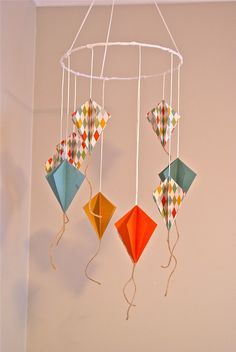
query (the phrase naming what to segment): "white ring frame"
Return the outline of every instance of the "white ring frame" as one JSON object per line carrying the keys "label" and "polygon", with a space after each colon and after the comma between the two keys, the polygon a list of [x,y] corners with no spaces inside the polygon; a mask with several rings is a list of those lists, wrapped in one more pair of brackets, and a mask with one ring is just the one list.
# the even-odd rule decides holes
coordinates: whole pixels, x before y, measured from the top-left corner
{"label": "white ring frame", "polygon": [[[97,47],[116,46],[135,46],[147,48],[154,48],[174,55],[180,60],[177,66],[173,67],[173,72],[179,69],[183,64],[183,59],[182,55],[178,52],[170,48],[154,44],[150,44],[138,42],[109,42],[108,43],[104,42],[99,43],[89,44],[82,46],[77,47],[71,50],[64,55],[62,57],[60,61],[61,67],[72,74],[82,77],[86,78],[90,78],[98,80],[107,80],[105,81],[114,80],[136,80],[140,77],[136,76],[124,77],[120,77],[98,76],[86,74],[78,71],[75,71],[67,66],[64,61],[74,53],[84,49],[88,49],[92,50]],[[169,69],[160,73],[145,75],[141,75],[141,79],[144,79],[156,77],[171,73],[171,69]]]}

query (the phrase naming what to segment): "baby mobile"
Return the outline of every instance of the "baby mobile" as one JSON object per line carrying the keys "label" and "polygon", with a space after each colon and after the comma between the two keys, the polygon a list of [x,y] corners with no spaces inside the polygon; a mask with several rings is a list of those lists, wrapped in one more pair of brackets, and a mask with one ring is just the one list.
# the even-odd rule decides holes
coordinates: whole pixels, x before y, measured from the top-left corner
{"label": "baby mobile", "polygon": [[[109,40],[114,10],[115,0],[113,0],[110,15],[107,33],[106,42],[89,44],[75,47],[78,38],[94,5],[95,1],[92,2],[69,49],[63,56],[60,61],[62,68],[60,140],[53,155],[46,163],[46,178],[62,210],[62,227],[51,242],[49,250],[51,265],[56,270],[53,254],[53,250],[59,243],[64,233],[69,219],[67,212],[71,203],[86,178],[90,192],[88,201],[83,208],[99,240],[98,250],[88,263],[85,269],[85,274],[89,280],[99,284],[101,283],[88,275],[88,267],[99,252],[102,238],[116,208],[105,196],[102,192],[102,178],[104,139],[103,132],[111,116],[105,109],[105,86],[106,82],[117,80],[125,81],[130,80],[137,80],[137,118],[136,141],[136,168],[135,201],[133,208],[120,218],[115,224],[118,233],[131,259],[133,266],[131,277],[124,286],[123,293],[128,306],[126,319],[129,319],[130,309],[135,306],[134,302],[136,291],[134,276],[136,265],[143,251],[155,230],[157,225],[139,205],[139,164],[141,97],[141,80],[161,76],[163,77],[163,96],[161,102],[148,113],[147,117],[165,152],[168,156],[168,166],[159,174],[160,182],[153,193],[153,198],[167,227],[167,243],[169,254],[168,263],[162,268],[169,268],[173,260],[174,266],[169,275],[165,293],[167,295],[170,281],[177,266],[177,259],[174,253],[179,237],[179,232],[176,221],[176,216],[180,206],[196,175],[179,157],[180,133],[179,123],[180,115],[180,69],[183,63],[183,59],[156,1],[154,0],[154,4],[169,35],[175,49],[153,44],[137,42],[110,42]],[[138,75],[126,77],[104,75],[104,70],[108,48],[118,46],[137,48],[138,60]],[[148,48],[162,51],[170,56],[170,68],[163,72],[146,75],[142,71],[142,52]],[[91,155],[94,148],[100,138],[100,152],[99,191],[94,197],[91,182],[87,175]],[[91,52],[91,63],[90,74],[84,73],[72,68],[71,63],[71,56],[83,50]],[[89,99],[77,108],[77,77],[83,77],[90,80],[90,90]],[[102,64],[100,75],[94,75],[94,57],[98,48],[104,48]],[[93,80],[102,81],[102,101],[101,106],[93,100]],[[173,108],[173,75],[177,70],[178,76],[178,96],[177,113]],[[172,161],[172,133],[177,125],[177,158]],[[70,94],[71,76],[74,77],[74,112],[70,113]],[[165,98],[165,83],[167,77],[170,77],[170,99],[168,104]],[[173,224],[176,228],[177,238],[171,246],[170,234]],[[65,76],[67,72],[67,101],[66,114],[64,114]],[[127,285],[132,282],[135,290],[129,299],[126,292]],[[69,135],[69,121],[72,117],[73,131]],[[81,165],[87,160],[84,172],[81,172]],[[63,133],[63,122],[66,117],[66,128]],[[179,62],[174,65],[174,59]]]}

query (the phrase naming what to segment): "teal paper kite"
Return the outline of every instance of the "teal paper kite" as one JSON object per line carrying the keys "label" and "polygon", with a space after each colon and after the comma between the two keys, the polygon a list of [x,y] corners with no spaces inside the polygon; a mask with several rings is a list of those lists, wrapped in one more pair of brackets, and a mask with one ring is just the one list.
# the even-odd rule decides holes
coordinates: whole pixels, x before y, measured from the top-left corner
{"label": "teal paper kite", "polygon": [[50,174],[46,175],[46,178],[60,205],[63,211],[66,212],[68,208],[80,187],[85,177],[79,170],[72,165],[65,159],[57,168],[53,170]]}
{"label": "teal paper kite", "polygon": [[178,158],[177,157],[170,165],[170,176],[169,173],[169,166],[166,167],[159,175],[160,178],[163,183],[169,176],[182,188],[182,189],[184,193],[188,193],[187,192],[190,187],[196,176],[196,173],[192,170]]}

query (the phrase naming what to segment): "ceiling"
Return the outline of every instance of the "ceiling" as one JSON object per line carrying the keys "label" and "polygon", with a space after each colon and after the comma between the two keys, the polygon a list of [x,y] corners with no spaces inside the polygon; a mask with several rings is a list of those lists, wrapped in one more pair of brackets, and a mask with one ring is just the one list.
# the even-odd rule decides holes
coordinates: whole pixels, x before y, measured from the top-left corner
{"label": "ceiling", "polygon": [[[40,7],[49,6],[49,7],[56,6],[83,6],[91,4],[91,0],[34,0],[36,6]],[[162,4],[175,3],[194,3],[213,2],[221,2],[232,1],[236,1],[236,0],[160,0],[157,2]],[[153,0],[117,0],[116,3],[119,4],[149,4],[153,3]],[[111,5],[112,1],[113,0],[95,0],[95,5]]]}

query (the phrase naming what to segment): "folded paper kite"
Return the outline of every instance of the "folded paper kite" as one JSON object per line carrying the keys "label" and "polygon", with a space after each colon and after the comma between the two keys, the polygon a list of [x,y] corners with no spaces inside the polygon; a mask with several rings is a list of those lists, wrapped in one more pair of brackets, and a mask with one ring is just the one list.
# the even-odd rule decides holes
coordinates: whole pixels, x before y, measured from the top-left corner
{"label": "folded paper kite", "polygon": [[149,112],[147,114],[147,118],[148,120],[151,124],[154,131],[159,138],[161,143],[163,147],[164,148],[177,124],[178,121],[180,117],[180,115],[175,112],[174,109],[163,100],[158,105]]}
{"label": "folded paper kite", "polygon": [[[136,290],[136,286],[134,280],[134,272],[135,266],[154,231],[157,225],[140,207],[136,205],[126,214],[119,220],[115,224],[116,227],[122,241],[125,246],[130,257],[133,262],[133,271],[131,277],[125,285],[123,291],[126,300],[129,305],[127,313],[127,321],[129,317],[129,312],[132,306],[134,306],[133,303]],[[135,291],[131,301],[128,299],[125,293],[125,289],[127,285],[132,279],[135,289]]]}
{"label": "folded paper kite", "polygon": [[111,115],[106,111],[94,101],[90,100],[86,102],[78,108],[79,109],[72,114],[72,119],[77,128],[80,135],[82,139],[85,144],[88,151],[91,155],[91,153],[102,132],[106,126],[107,122]]}
{"label": "folded paper kite", "polygon": [[64,160],[68,160],[69,163],[79,169],[82,163],[86,156],[86,147],[85,143],[81,140],[80,136],[74,132],[65,140],[62,140],[61,143],[56,146],[56,153],[49,159],[47,161],[45,165],[45,169],[47,173],[49,173],[55,169]]}
{"label": "folded paper kite", "polygon": [[68,208],[80,187],[84,179],[84,175],[76,168],[72,165],[65,159],[59,166],[46,176],[46,178],[60,205],[63,211],[66,212]]}

